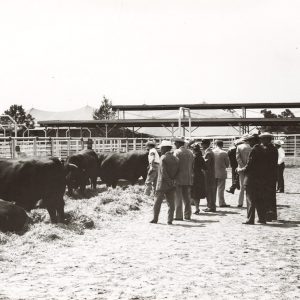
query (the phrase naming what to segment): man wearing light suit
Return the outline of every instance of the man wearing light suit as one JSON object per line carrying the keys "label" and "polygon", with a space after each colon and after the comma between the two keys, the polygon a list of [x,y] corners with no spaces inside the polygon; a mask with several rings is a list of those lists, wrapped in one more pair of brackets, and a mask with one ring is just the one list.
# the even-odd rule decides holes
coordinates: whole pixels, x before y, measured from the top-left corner
{"label": "man wearing light suit", "polygon": [[[185,147],[185,139],[178,137],[180,138],[175,138],[174,142],[176,149],[174,152],[174,156],[178,158],[179,164],[178,171],[176,177],[176,189],[175,212],[175,220],[183,220],[183,215],[186,220],[190,220],[191,216],[191,187],[193,183],[193,166],[194,158],[193,154],[190,150]],[[184,214],[183,211],[183,202],[184,204]]]}
{"label": "man wearing light suit", "polygon": [[[243,143],[237,146],[236,157],[238,163],[238,167],[239,169],[243,169],[247,164],[250,153],[252,149],[249,143],[249,141],[250,135],[246,134],[240,139]],[[243,206],[245,191],[245,185],[244,183],[245,179],[245,175],[244,171],[239,172],[240,184],[240,190],[238,202],[238,207],[242,207]]]}
{"label": "man wearing light suit", "polygon": [[216,143],[216,147],[213,151],[215,160],[215,182],[216,180],[215,189],[215,198],[217,194],[218,196],[219,206],[222,207],[226,207],[231,206],[226,204],[224,196],[225,186],[227,176],[227,172],[226,168],[230,167],[229,166],[229,158],[227,153],[223,149],[222,151],[223,145],[223,141],[217,139]]}

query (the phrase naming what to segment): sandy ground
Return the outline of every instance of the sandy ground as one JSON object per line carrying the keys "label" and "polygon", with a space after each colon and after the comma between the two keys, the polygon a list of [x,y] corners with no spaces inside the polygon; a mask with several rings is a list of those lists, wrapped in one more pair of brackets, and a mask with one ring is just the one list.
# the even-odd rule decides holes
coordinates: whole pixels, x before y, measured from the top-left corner
{"label": "sandy ground", "polygon": [[[278,196],[279,221],[268,225],[242,226],[247,210],[237,208],[237,195],[227,195],[227,201],[232,207],[219,209],[215,214],[203,213],[199,216],[193,215],[193,221],[175,222],[173,226],[166,225],[166,204],[163,205],[159,224],[149,224],[152,214],[151,199],[143,200],[142,187],[129,188],[128,191],[117,190],[104,193],[100,202],[94,198],[87,200],[68,200],[66,210],[76,204],[77,217],[82,211],[93,219],[100,215],[104,216],[95,221],[95,229],[84,229],[72,225],[62,226],[55,226],[41,222],[35,224],[23,235],[0,235],[0,299],[165,299],[300,299],[299,251],[300,195],[300,169],[286,169],[286,193]],[[123,199],[140,203],[139,211],[132,210],[126,213],[122,204]],[[113,200],[118,199],[117,208]],[[109,200],[103,203],[104,198]]]}

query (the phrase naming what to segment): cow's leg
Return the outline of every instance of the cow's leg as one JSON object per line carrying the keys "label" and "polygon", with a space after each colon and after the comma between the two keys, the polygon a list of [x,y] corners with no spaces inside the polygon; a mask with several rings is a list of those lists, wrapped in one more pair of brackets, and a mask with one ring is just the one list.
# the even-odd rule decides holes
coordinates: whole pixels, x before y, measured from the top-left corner
{"label": "cow's leg", "polygon": [[69,184],[68,187],[67,195],[72,196],[73,196],[73,190],[71,186]]}
{"label": "cow's leg", "polygon": [[63,197],[57,207],[56,212],[57,210],[57,219],[58,223],[63,223],[65,222],[64,209],[64,202]]}
{"label": "cow's leg", "polygon": [[56,209],[52,206],[49,206],[48,204],[47,209],[47,210],[50,216],[51,223],[57,223]]}
{"label": "cow's leg", "polygon": [[80,193],[83,194],[84,194],[85,190],[85,186],[86,188],[85,184],[81,184],[83,185],[80,185]]}
{"label": "cow's leg", "polygon": [[96,189],[97,187],[97,177],[93,177],[92,179],[91,177],[91,185],[92,189]]}

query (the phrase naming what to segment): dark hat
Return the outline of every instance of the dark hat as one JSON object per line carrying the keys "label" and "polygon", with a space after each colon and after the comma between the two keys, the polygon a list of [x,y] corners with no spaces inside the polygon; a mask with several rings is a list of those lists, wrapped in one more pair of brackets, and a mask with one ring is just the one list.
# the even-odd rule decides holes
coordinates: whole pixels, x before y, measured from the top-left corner
{"label": "dark hat", "polygon": [[265,138],[266,137],[273,138],[273,135],[272,134],[268,132],[265,132],[261,134],[260,133],[259,138]]}
{"label": "dark hat", "polygon": [[209,139],[202,139],[201,144],[210,144],[211,142],[211,140]]}
{"label": "dark hat", "polygon": [[156,146],[156,145],[155,141],[148,141],[146,144],[146,146]]}
{"label": "dark hat", "polygon": [[195,144],[191,146],[192,149],[199,152],[200,150],[201,152],[201,148],[199,144],[200,143],[195,143]]}

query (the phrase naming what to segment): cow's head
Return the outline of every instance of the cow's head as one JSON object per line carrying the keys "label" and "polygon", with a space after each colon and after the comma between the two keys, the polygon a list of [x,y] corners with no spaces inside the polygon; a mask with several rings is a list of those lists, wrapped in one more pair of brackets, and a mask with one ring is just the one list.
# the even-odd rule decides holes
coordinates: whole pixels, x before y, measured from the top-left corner
{"label": "cow's head", "polygon": [[82,179],[84,176],[84,174],[85,170],[81,170],[77,165],[69,163],[68,162],[65,166],[66,178],[66,182],[69,187],[73,189],[77,189],[81,183]]}

